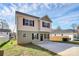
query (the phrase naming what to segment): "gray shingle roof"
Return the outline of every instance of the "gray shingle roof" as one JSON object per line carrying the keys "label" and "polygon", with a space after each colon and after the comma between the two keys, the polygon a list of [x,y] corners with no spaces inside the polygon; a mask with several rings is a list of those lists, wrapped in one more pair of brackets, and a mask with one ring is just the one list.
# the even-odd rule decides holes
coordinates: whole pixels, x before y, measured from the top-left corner
{"label": "gray shingle roof", "polygon": [[48,16],[46,15],[42,17],[39,17],[27,14],[22,12],[17,11],[15,12],[20,14],[29,16],[37,18],[41,20],[49,21],[52,22]]}
{"label": "gray shingle roof", "polygon": [[17,11],[15,12],[23,15],[31,16],[32,17],[39,18],[39,17],[27,14],[22,12]]}
{"label": "gray shingle roof", "polygon": [[59,33],[57,34],[66,33],[76,33],[78,31],[71,29],[68,29],[64,30],[53,30],[50,32],[54,34]]}

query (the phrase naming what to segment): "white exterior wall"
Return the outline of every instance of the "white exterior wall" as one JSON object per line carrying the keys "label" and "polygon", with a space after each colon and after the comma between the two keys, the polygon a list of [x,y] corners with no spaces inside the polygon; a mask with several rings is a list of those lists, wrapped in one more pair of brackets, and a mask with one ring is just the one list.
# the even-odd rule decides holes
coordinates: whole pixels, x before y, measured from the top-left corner
{"label": "white exterior wall", "polygon": [[62,36],[62,34],[56,34],[56,36]]}
{"label": "white exterior wall", "polygon": [[9,40],[9,31],[7,35],[7,32],[0,32],[0,37],[5,39],[8,40]]}
{"label": "white exterior wall", "polygon": [[69,41],[73,41],[74,37],[73,39],[74,35],[75,34],[63,34],[63,36],[70,36],[68,37],[72,39]]}

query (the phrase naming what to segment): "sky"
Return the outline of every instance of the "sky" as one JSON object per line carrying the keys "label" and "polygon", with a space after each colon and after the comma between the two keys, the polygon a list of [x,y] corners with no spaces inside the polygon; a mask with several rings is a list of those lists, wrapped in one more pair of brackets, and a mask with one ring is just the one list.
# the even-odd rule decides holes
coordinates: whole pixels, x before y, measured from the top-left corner
{"label": "sky", "polygon": [[16,31],[15,20],[15,11],[18,11],[32,15],[40,17],[42,17],[46,15],[48,15],[51,20],[53,21],[52,24],[52,28],[55,29],[60,26],[62,29],[71,29],[72,28],[72,24],[79,24],[79,4],[75,3],[77,4],[65,3],[36,3],[38,4],[34,3],[0,3],[0,19],[2,19],[7,20],[5,21],[9,24],[9,28],[13,31]]}

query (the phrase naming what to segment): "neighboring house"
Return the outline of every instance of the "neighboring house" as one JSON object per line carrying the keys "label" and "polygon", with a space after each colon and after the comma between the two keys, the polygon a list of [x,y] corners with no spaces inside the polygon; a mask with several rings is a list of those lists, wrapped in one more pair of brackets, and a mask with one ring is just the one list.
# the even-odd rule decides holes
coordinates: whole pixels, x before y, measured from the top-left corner
{"label": "neighboring house", "polygon": [[8,22],[7,24],[6,20],[0,19],[0,29],[9,29]]}
{"label": "neighboring house", "polygon": [[11,30],[10,30],[8,25],[5,20],[0,19],[0,39],[9,40],[10,38],[10,34]]}
{"label": "neighboring house", "polygon": [[10,31],[11,33],[10,29],[0,29],[0,39],[9,40],[10,38]]}
{"label": "neighboring house", "polygon": [[70,41],[77,40],[78,35],[77,30],[69,29],[64,30],[60,29],[61,30],[53,30],[51,31],[50,40],[55,41]]}
{"label": "neighboring house", "polygon": [[48,16],[40,17],[35,16],[27,14],[20,12],[16,11],[16,20],[17,34],[16,36],[17,40],[18,45],[19,44],[23,44],[31,42],[36,43],[41,42],[45,42],[43,41],[49,40],[49,36],[51,31],[51,22],[52,22]]}

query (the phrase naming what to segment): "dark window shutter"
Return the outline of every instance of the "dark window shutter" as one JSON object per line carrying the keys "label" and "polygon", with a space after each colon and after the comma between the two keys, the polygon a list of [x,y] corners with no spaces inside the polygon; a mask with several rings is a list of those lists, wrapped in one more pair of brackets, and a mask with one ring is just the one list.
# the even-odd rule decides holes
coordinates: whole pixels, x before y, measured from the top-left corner
{"label": "dark window shutter", "polygon": [[50,23],[48,23],[48,28],[50,28]]}
{"label": "dark window shutter", "polygon": [[34,33],[32,33],[32,40],[34,40]]}
{"label": "dark window shutter", "polygon": [[44,27],[44,22],[42,22],[42,27]]}
{"label": "dark window shutter", "polygon": [[33,22],[33,27],[34,25],[34,20]]}
{"label": "dark window shutter", "polygon": [[37,39],[39,39],[39,35],[37,33]]}
{"label": "dark window shutter", "polygon": [[48,40],[49,38],[49,33],[48,35]]}
{"label": "dark window shutter", "polygon": [[23,17],[23,25],[25,25],[25,19]]}

